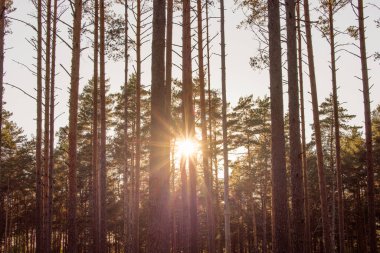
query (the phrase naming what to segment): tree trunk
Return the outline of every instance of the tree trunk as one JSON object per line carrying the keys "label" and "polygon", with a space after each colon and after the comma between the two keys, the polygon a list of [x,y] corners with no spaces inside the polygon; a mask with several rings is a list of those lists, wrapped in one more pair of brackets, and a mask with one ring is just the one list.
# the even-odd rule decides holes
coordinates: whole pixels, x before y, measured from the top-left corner
{"label": "tree trunk", "polygon": [[129,173],[128,162],[128,105],[128,62],[129,58],[128,53],[128,45],[129,47],[128,38],[128,1],[126,0],[124,4],[124,37],[124,95],[124,155],[124,167],[123,202],[123,252],[128,253],[129,245],[129,234],[133,231],[129,231],[128,229],[130,221],[129,220],[129,210],[130,208],[129,203],[129,199],[131,196],[128,187],[128,177]]}
{"label": "tree trunk", "polygon": [[133,210],[134,217],[133,224],[133,251],[137,253],[139,250],[139,218],[140,186],[140,171],[141,149],[141,10],[141,0],[137,0],[137,4],[136,6],[137,10],[136,21],[136,147],[135,170],[135,190]]}
{"label": "tree trunk", "polygon": [[5,33],[6,11],[5,0],[0,0],[0,171],[2,168],[1,158],[2,156],[2,148],[1,150],[2,144],[2,131],[3,117],[2,113],[3,109],[3,96],[4,86],[3,82],[4,72],[4,48],[5,40],[4,42]]}
{"label": "tree trunk", "polygon": [[48,227],[51,222],[49,215],[49,176],[49,166],[50,168],[49,159],[49,152],[50,144],[49,139],[50,113],[50,79],[51,43],[51,0],[47,0],[46,5],[47,10],[46,25],[46,46],[45,50],[46,54],[45,59],[45,87],[44,120],[44,162],[43,185],[43,208],[44,216],[43,229],[44,247],[43,252],[48,253],[51,245],[51,235],[48,234]]}
{"label": "tree trunk", "polygon": [[225,45],[225,31],[224,4],[224,0],[220,0],[220,4],[221,40],[221,62],[222,96],[222,111],[223,145],[223,150],[224,172],[224,219],[225,243],[225,253],[231,253],[231,241],[230,222],[230,218],[231,214],[229,202],[229,166],[228,162],[227,131],[227,109],[226,86],[226,63],[225,56],[226,58]]}
{"label": "tree trunk", "polygon": [[167,144],[167,124],[161,119],[167,119],[165,107],[165,24],[166,20],[165,15],[165,9],[166,5],[164,0],[153,0],[153,26],[152,49],[152,57],[151,114],[151,131],[150,162],[149,185],[149,203],[150,207],[149,216],[149,239],[148,252],[166,253],[170,251],[170,235],[169,231],[170,227],[169,203],[170,185],[170,158],[162,147],[165,144]]}
{"label": "tree trunk", "polygon": [[323,233],[325,253],[332,253],[331,234],[329,220],[326,187],[324,166],[323,161],[323,155],[319,117],[318,99],[317,92],[316,82],[314,61],[312,40],[310,19],[309,8],[309,4],[308,0],[305,0],[304,3],[305,21],[308,58],[309,73],[312,99],[313,116],[315,136],[316,145],[317,153],[317,162],[318,172],[319,186],[321,206],[322,220]]}
{"label": "tree trunk", "polygon": [[[182,21],[183,28],[182,65],[182,79],[183,85],[182,89],[184,129],[184,135],[186,140],[193,141],[195,136],[195,124],[194,120],[193,97],[192,63],[191,53],[192,49],[191,44],[191,31],[190,0],[183,0],[183,23]],[[189,177],[189,200],[190,222],[190,253],[198,253],[198,233],[197,229],[198,225],[197,216],[197,207],[196,184],[196,173],[195,158],[193,154],[186,158],[188,159]]]}
{"label": "tree trunk", "polygon": [[338,199],[338,227],[339,249],[339,253],[344,253],[344,216],[343,201],[342,178],[341,160],[340,129],[340,124],[339,120],[338,107],[337,84],[336,71],[335,44],[334,18],[333,15],[333,2],[329,0],[328,4],[329,12],[329,33],[330,37],[331,65],[332,78],[333,98],[334,129],[335,131],[335,145],[336,167],[336,176]]}
{"label": "tree trunk", "polygon": [[53,15],[52,41],[52,52],[51,69],[50,84],[51,82],[50,93],[50,100],[51,98],[50,107],[50,121],[49,152],[50,153],[49,160],[48,182],[49,186],[49,201],[48,199],[49,205],[48,213],[49,221],[47,231],[48,236],[50,239],[50,243],[47,245],[51,245],[52,227],[52,223],[53,217],[52,219],[53,197],[53,182],[54,160],[54,137],[55,131],[54,127],[55,115],[55,90],[56,60],[56,47],[57,29],[58,1],[54,0]]}
{"label": "tree trunk", "polygon": [[77,253],[77,231],[76,226],[77,184],[77,132],[78,110],[78,93],[80,69],[80,55],[81,47],[80,49],[81,31],[82,7],[82,0],[75,0],[74,5],[73,37],[71,76],[71,82],[69,114],[69,177],[68,217],[68,252],[73,253]]}
{"label": "tree trunk", "polygon": [[369,241],[370,253],[377,253],[376,227],[375,206],[374,180],[372,140],[372,129],[370,101],[370,92],[368,72],[367,61],[366,47],[365,26],[364,21],[365,17],[363,11],[363,0],[358,0],[358,12],[359,30],[360,46],[360,50],[362,73],[363,91],[364,105],[365,127],[365,134],[366,156],[367,178],[368,206],[369,237]]}
{"label": "tree trunk", "polygon": [[181,185],[182,210],[182,226],[181,247],[183,252],[185,253],[189,253],[190,249],[189,230],[189,202],[188,187],[188,183],[186,169],[186,159],[182,157],[180,160]]}
{"label": "tree trunk", "polygon": [[253,234],[253,253],[258,253],[258,244],[257,229],[256,212],[254,199],[252,199],[252,216]]}
{"label": "tree trunk", "polygon": [[270,87],[271,109],[271,145],[272,167],[272,241],[274,253],[285,252],[290,252],[289,241],[288,208],[287,201],[287,189],[286,173],[285,150],[284,122],[283,107],[282,74],[280,27],[279,0],[270,0],[268,3],[268,8],[269,48],[270,70]]}
{"label": "tree trunk", "polygon": [[106,252],[107,238],[106,229],[106,188],[107,190],[106,181],[107,176],[106,165],[106,101],[105,74],[105,0],[100,0],[100,49],[99,55],[100,57],[100,173],[99,171],[100,176],[99,180],[100,184],[99,191],[100,189],[100,202],[99,200],[100,208],[100,252]]}
{"label": "tree trunk", "polygon": [[203,35],[202,12],[202,0],[197,0],[197,12],[198,52],[199,75],[200,89],[200,96],[201,118],[202,144],[201,142],[202,152],[202,159],[203,163],[204,179],[206,187],[206,205],[207,213],[208,235],[208,251],[211,253],[215,253],[216,248],[215,241],[215,219],[213,207],[212,194],[212,184],[209,165],[209,152],[207,138],[206,106],[205,97],[205,75],[204,71],[203,50]]}
{"label": "tree trunk", "polygon": [[99,146],[98,137],[98,58],[99,52],[98,37],[99,33],[98,29],[99,23],[99,4],[98,0],[94,0],[94,49],[93,84],[93,105],[92,140],[92,185],[93,191],[92,195],[93,199],[93,221],[92,227],[93,231],[93,249],[94,253],[100,253],[100,235],[99,233],[100,227],[99,212],[100,214],[99,195],[99,177],[98,154],[98,144]]}
{"label": "tree trunk", "polygon": [[37,19],[38,26],[37,31],[37,120],[36,143],[36,252],[43,252],[43,217],[42,184],[42,144],[42,1],[38,0],[37,7],[38,8]]}
{"label": "tree trunk", "polygon": [[[167,117],[166,121],[167,123],[166,132],[167,130],[167,138],[165,146],[165,156],[169,156],[169,163],[165,165],[168,166],[168,170],[171,171],[171,191],[170,196],[172,205],[170,207],[171,234],[171,238],[172,252],[177,253],[177,239],[175,209],[176,194],[175,191],[175,182],[174,184],[175,176],[174,155],[175,153],[174,146],[175,145],[171,146],[171,140],[173,136],[172,122],[171,115],[171,103],[172,81],[172,53],[173,31],[173,0],[167,0],[167,22],[166,27],[167,31],[166,38],[166,53],[165,94],[165,113]],[[172,160],[173,164],[171,167],[170,158],[172,153]]]}
{"label": "tree trunk", "polygon": [[302,122],[301,126],[302,130],[301,129],[302,137],[302,162],[303,172],[304,194],[305,227],[304,230],[304,253],[311,253],[311,244],[310,221],[309,207],[308,184],[308,170],[306,152],[306,143],[305,116],[304,103],[303,80],[303,72],[302,49],[302,43],[301,26],[300,3],[299,1],[297,4],[297,18],[298,52],[298,58],[299,78],[300,92],[301,114],[301,122]]}
{"label": "tree trunk", "polygon": [[299,96],[298,82],[297,61],[297,48],[296,25],[295,4],[295,0],[286,0],[286,6],[287,46],[288,70],[288,84],[289,106],[289,127],[291,179],[292,206],[293,236],[292,240],[293,244],[293,252],[304,252],[304,228],[305,224],[304,213],[304,194],[302,168],[302,154],[300,137]]}

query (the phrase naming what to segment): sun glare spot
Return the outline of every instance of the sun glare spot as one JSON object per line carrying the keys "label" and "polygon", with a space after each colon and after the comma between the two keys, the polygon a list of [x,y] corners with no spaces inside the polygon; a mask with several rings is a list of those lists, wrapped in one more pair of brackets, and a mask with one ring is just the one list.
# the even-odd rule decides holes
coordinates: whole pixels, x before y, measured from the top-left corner
{"label": "sun glare spot", "polygon": [[179,140],[177,146],[177,151],[180,156],[183,156],[188,157],[195,153],[197,146],[196,142],[192,140],[186,139],[184,140]]}

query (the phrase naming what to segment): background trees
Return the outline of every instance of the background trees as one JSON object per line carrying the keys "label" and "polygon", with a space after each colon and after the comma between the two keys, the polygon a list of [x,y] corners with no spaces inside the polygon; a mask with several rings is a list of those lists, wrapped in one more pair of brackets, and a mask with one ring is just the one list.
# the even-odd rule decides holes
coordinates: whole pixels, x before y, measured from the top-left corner
{"label": "background trees", "polygon": [[[251,58],[251,65],[270,80],[251,78],[249,85],[258,89],[252,94],[234,73],[243,69],[244,62],[234,63],[231,34],[231,3],[204,1],[73,1],[33,1],[37,15],[25,19],[12,10],[10,1],[0,1],[0,5],[8,11],[1,16],[0,31],[5,36],[15,23],[27,27],[34,34],[27,40],[37,56],[29,63],[25,55],[19,64],[23,71],[30,70],[36,81],[32,89],[10,83],[14,77],[8,79],[8,73],[13,71],[3,52],[18,50],[20,44],[6,46],[8,37],[0,38],[4,60],[3,85],[27,96],[36,106],[36,135],[29,136],[27,128],[24,133],[15,114],[16,110],[6,92],[2,112],[0,171],[0,252],[231,252],[247,253],[256,252],[359,252],[376,251],[376,228],[379,174],[379,105],[372,113],[369,105],[370,87],[368,67],[372,59],[364,44],[364,14],[359,11],[364,7],[360,0],[354,9],[362,23],[348,28],[346,33],[358,39],[358,55],[348,45],[332,42],[339,33],[340,40],[349,39],[335,28],[343,21],[337,10],[350,11],[345,2],[243,1],[235,1],[237,13],[245,13],[240,27],[250,28],[260,45]],[[338,75],[334,62],[347,52],[360,57],[362,64],[355,67],[363,72],[366,121],[362,130],[356,119],[360,114],[353,112],[343,95],[355,84]],[[317,96],[316,90],[322,91],[325,80],[319,70],[331,58],[332,94]],[[311,32],[317,41],[327,38],[331,46],[312,57],[320,45],[311,43]],[[312,89],[313,124],[309,126],[311,113],[308,81]],[[344,18],[356,24],[355,14]],[[71,95],[68,105],[61,97]],[[339,66],[356,65],[342,61]],[[323,6],[318,11],[313,8],[315,4]],[[261,92],[262,88],[270,87],[270,92]],[[251,42],[241,40],[240,47]],[[316,22],[315,15],[325,16]],[[304,78],[305,64],[307,74],[311,78]],[[337,97],[338,81],[342,83]]]}

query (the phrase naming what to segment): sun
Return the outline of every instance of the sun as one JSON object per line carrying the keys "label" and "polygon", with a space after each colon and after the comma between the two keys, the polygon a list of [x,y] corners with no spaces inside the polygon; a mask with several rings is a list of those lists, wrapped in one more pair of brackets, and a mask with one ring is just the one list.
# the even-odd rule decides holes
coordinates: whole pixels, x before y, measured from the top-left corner
{"label": "sun", "polygon": [[193,140],[189,139],[185,139],[183,140],[178,140],[177,145],[177,152],[180,157],[184,156],[185,157],[189,157],[196,152],[197,147],[197,143]]}

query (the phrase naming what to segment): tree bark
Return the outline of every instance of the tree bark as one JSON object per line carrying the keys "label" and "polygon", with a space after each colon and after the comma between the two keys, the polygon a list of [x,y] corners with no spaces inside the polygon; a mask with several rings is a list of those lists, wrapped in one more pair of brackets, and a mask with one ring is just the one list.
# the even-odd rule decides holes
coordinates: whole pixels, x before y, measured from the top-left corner
{"label": "tree bark", "polygon": [[100,170],[99,172],[100,176],[99,180],[100,184],[100,202],[99,200],[100,208],[100,252],[106,252],[107,248],[107,237],[106,230],[107,232],[106,223],[106,188],[107,190],[106,181],[107,178],[106,163],[106,102],[105,72],[105,0],[100,0],[100,41],[100,50],[99,54],[100,58]]}
{"label": "tree bark", "polygon": [[272,235],[273,253],[290,252],[289,235],[287,193],[287,188],[286,173],[285,150],[284,122],[283,107],[282,72],[280,30],[279,0],[270,0],[268,3],[268,24],[269,34],[270,84],[271,114],[271,139],[272,173]]}
{"label": "tree bark", "polygon": [[3,82],[4,74],[4,48],[5,40],[4,42],[5,32],[6,12],[5,0],[0,0],[0,171],[2,167],[1,156],[2,158],[2,134],[3,114],[2,115],[3,107],[3,96],[4,86]]}
{"label": "tree bark", "polygon": [[52,51],[50,83],[50,115],[49,152],[50,156],[49,157],[49,167],[48,176],[49,190],[48,188],[49,194],[49,206],[48,213],[49,221],[47,229],[47,233],[50,239],[49,245],[51,245],[52,228],[52,224],[53,196],[53,182],[54,162],[55,164],[54,157],[54,140],[55,130],[54,126],[55,116],[55,86],[56,64],[56,47],[57,29],[58,1],[54,0],[53,15],[52,41]]}
{"label": "tree bark", "polygon": [[361,62],[362,74],[363,90],[364,106],[365,128],[366,161],[367,173],[367,185],[368,203],[369,243],[370,253],[377,253],[376,227],[375,206],[374,180],[373,161],[372,133],[372,129],[370,101],[370,92],[368,72],[367,61],[366,46],[365,27],[364,20],[365,18],[363,8],[363,0],[358,0],[358,17],[359,27],[360,49]]}
{"label": "tree bark", "polygon": [[44,248],[43,252],[48,253],[51,245],[51,235],[48,234],[48,228],[51,221],[49,215],[49,177],[50,157],[49,151],[50,145],[49,139],[50,115],[50,80],[51,44],[51,0],[47,0],[46,5],[47,10],[46,25],[46,29],[45,68],[45,87],[44,120],[44,162],[43,185],[43,207],[44,217],[43,228]]}
{"label": "tree bark", "polygon": [[203,54],[203,34],[202,13],[202,9],[203,5],[201,0],[197,0],[197,18],[198,48],[198,59],[200,91],[201,122],[202,141],[201,143],[204,178],[206,189],[206,205],[207,213],[208,235],[208,251],[211,253],[215,253],[216,248],[215,241],[215,218],[212,197],[212,184],[209,165],[209,153],[207,137],[206,107],[205,94],[205,79]]}
{"label": "tree bark", "polygon": [[135,169],[135,190],[133,210],[134,217],[133,224],[133,248],[134,252],[139,252],[139,245],[140,247],[139,238],[139,213],[140,191],[140,183],[141,143],[141,11],[141,0],[137,0],[136,29],[136,146]]}
{"label": "tree bark", "polygon": [[182,226],[181,235],[181,250],[185,253],[189,253],[190,249],[189,228],[190,227],[189,220],[189,201],[188,186],[188,182],[186,170],[186,159],[182,157],[180,160],[180,164],[181,184],[181,197],[182,217],[181,228]]}
{"label": "tree bark", "polygon": [[82,8],[82,0],[75,0],[74,5],[73,37],[71,76],[71,83],[69,113],[69,186],[68,209],[68,252],[73,253],[77,253],[77,230],[76,226],[77,184],[77,132],[78,110],[78,93],[80,73],[80,50],[81,52],[80,44],[81,30]]}
{"label": "tree bark", "polygon": [[42,141],[42,1],[38,0],[37,7],[37,59],[37,115],[36,148],[36,215],[36,252],[43,252],[43,220],[42,181]]}
{"label": "tree bark", "polygon": [[99,4],[98,0],[94,0],[94,4],[94,51],[93,80],[93,102],[92,135],[92,185],[93,191],[92,195],[93,199],[93,222],[92,227],[93,231],[93,249],[94,253],[100,253],[100,223],[99,216],[100,212],[99,197],[99,177],[98,154],[98,93],[98,71],[99,45],[98,41],[99,29]]}
{"label": "tree bark", "polygon": [[129,208],[130,210],[129,202],[129,198],[131,197],[128,186],[129,167],[128,166],[128,105],[128,59],[129,61],[128,48],[129,45],[128,40],[128,2],[129,1],[125,0],[124,7],[124,53],[124,91],[123,97],[124,101],[124,174],[123,197],[123,252],[125,253],[129,252],[129,234],[133,232],[128,230],[130,221],[129,220]]}
{"label": "tree bark", "polygon": [[303,203],[304,199],[303,176],[302,171],[302,156],[300,135],[299,96],[298,82],[297,61],[297,46],[296,25],[295,4],[295,0],[287,0],[285,5],[286,7],[287,44],[287,54],[288,66],[287,70],[288,74],[288,85],[289,107],[289,120],[290,158],[292,205],[293,236],[292,240],[293,252],[304,252],[304,228],[305,224],[304,211],[304,207]]}
{"label": "tree bark", "polygon": [[309,1],[305,0],[304,3],[305,21],[306,35],[308,58],[309,73],[312,99],[313,116],[315,136],[316,145],[317,153],[317,162],[318,174],[320,197],[322,218],[322,222],[325,253],[332,253],[331,232],[329,220],[327,200],[326,186],[325,177],[325,170],[323,162],[323,155],[319,117],[318,99],[317,92],[317,86],[316,82],[314,61],[312,40],[310,19],[309,6]]}
{"label": "tree bark", "polygon": [[329,16],[329,27],[330,45],[331,67],[332,78],[333,100],[334,127],[335,141],[335,146],[336,168],[336,176],[338,199],[337,198],[338,208],[338,227],[339,249],[339,253],[344,253],[344,218],[343,195],[342,179],[341,156],[340,133],[340,128],[339,115],[338,111],[339,109],[337,91],[337,79],[336,74],[337,70],[336,68],[335,45],[334,17],[333,14],[333,3],[331,0],[328,2]]}
{"label": "tree bark", "polygon": [[224,0],[220,0],[220,17],[221,27],[220,25],[221,33],[221,64],[222,98],[222,119],[223,145],[224,177],[224,211],[225,249],[225,253],[231,253],[231,241],[230,222],[230,218],[231,214],[229,200],[229,166],[228,162],[227,131],[227,109],[226,86],[226,63],[225,56],[226,58],[225,45],[225,28],[224,5]]}
{"label": "tree bark", "polygon": [[255,204],[254,199],[252,199],[252,216],[253,234],[253,253],[258,253],[258,244],[257,227],[256,215]]}
{"label": "tree bark", "polygon": [[149,239],[148,252],[166,253],[170,251],[170,235],[169,231],[170,217],[169,213],[170,175],[170,158],[162,147],[162,145],[167,144],[167,124],[161,119],[167,119],[165,107],[165,21],[166,23],[165,13],[166,1],[162,0],[153,0],[153,26],[152,49],[152,57],[151,114],[151,130],[150,161],[149,186],[149,203],[150,207],[149,216]]}
{"label": "tree bark", "polygon": [[302,148],[302,162],[303,172],[304,194],[305,227],[304,230],[304,253],[311,253],[311,244],[310,221],[309,207],[308,184],[308,170],[306,148],[305,112],[304,107],[304,102],[303,79],[303,72],[302,49],[302,43],[301,26],[300,3],[298,1],[297,8],[297,18],[298,52],[298,62],[299,74],[300,96],[301,114],[301,118]]}
{"label": "tree bark", "polygon": [[[190,0],[183,0],[183,29],[182,62],[182,90],[183,108],[184,130],[184,135],[186,140],[193,141],[195,136],[195,127],[193,103],[193,82],[192,78],[191,37],[191,31]],[[196,184],[196,174],[195,157],[193,153],[188,157],[189,179],[189,201],[190,223],[190,253],[198,253],[198,232],[197,207]]]}

